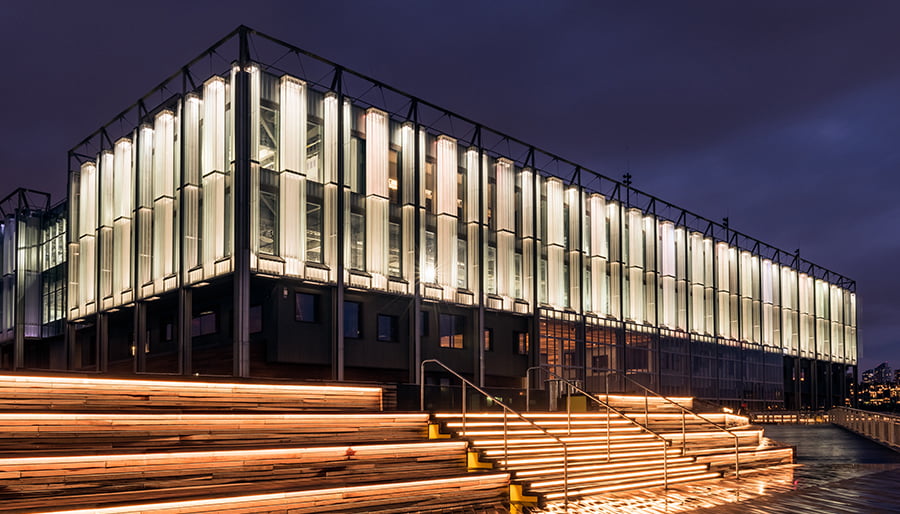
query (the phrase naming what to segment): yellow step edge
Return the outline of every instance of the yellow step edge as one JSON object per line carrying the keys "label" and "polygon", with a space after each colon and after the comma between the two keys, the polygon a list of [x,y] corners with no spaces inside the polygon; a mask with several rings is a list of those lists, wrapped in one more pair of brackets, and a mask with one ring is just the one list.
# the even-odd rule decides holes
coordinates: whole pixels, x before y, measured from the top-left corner
{"label": "yellow step edge", "polygon": [[523,492],[523,486],[519,484],[509,484],[510,510],[511,514],[524,514],[527,507],[537,506],[538,502],[538,497],[536,496],[525,495]]}
{"label": "yellow step edge", "polygon": [[493,469],[493,463],[489,462],[484,462],[480,460],[480,455],[477,451],[471,450],[467,450],[467,467],[469,471],[474,471],[484,469]]}
{"label": "yellow step edge", "polygon": [[451,438],[451,435],[442,433],[440,429],[440,425],[436,423],[428,423],[428,439],[432,440],[437,439],[447,439]]}

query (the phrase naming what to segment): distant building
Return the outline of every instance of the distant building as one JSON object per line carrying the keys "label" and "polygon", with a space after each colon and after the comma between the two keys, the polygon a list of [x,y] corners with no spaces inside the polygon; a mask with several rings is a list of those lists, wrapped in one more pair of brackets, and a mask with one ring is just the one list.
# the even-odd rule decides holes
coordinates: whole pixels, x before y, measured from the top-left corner
{"label": "distant building", "polygon": [[[843,405],[857,366],[856,282],[768,244],[573,163],[296,48],[242,27],[69,152],[66,258],[54,247],[52,263],[60,262],[66,293],[53,301],[48,319],[26,318],[8,302],[3,314],[25,330],[3,349],[5,367],[45,367],[118,374],[232,375],[442,385],[451,377],[428,368],[420,376],[421,361],[436,358],[485,387],[520,397],[524,377],[532,376],[534,387],[554,389],[528,371],[543,365],[597,393],[633,378],[666,395],[689,395],[749,408]],[[40,327],[57,322],[64,311],[65,344],[38,355],[27,340],[41,335]],[[111,68],[100,83],[115,87],[116,76]],[[546,123],[564,124],[569,112]]]}
{"label": "distant building", "polygon": [[873,370],[873,381],[877,383],[884,384],[889,384],[893,383],[894,379],[894,374],[892,369],[887,362],[884,362],[879,365]]}

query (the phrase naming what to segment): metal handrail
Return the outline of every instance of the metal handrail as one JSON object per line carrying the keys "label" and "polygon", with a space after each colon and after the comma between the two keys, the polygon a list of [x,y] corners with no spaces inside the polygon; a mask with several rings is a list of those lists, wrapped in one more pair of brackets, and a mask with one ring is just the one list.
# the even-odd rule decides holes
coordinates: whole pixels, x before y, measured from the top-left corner
{"label": "metal handrail", "polygon": [[[586,391],[576,384],[546,367],[542,366],[540,368],[556,379],[565,383],[569,387],[582,394],[607,410],[607,460],[610,460],[609,448],[610,444],[609,438],[611,434],[609,430],[610,426],[610,420],[609,411],[614,412],[622,418],[637,426],[663,442],[664,488],[668,489],[668,448],[671,442],[662,435],[649,427],[628,416],[622,411],[614,407],[607,402],[603,401]],[[567,418],[571,424],[571,402],[567,400]]]}
{"label": "metal handrail", "polygon": [[564,454],[563,465],[564,505],[566,513],[568,510],[569,488],[568,479],[569,462],[568,453],[568,444],[558,437],[491,395],[437,359],[428,359],[420,362],[420,410],[425,412],[425,386],[424,373],[426,364],[432,363],[436,364],[459,379],[462,384],[462,416],[463,432],[466,432],[466,389],[467,385],[504,409],[504,467],[508,472],[508,431],[507,414],[511,413],[546,435],[555,440],[562,446]]}
{"label": "metal handrail", "polygon": [[[641,388],[647,393],[652,394],[681,409],[682,413],[682,431],[683,435],[682,444],[686,444],[685,435],[685,424],[684,417],[687,412],[718,429],[725,432],[734,438],[735,444],[735,475],[736,479],[740,479],[739,452],[739,436],[728,429],[727,426],[722,426],[715,422],[661,394],[647,387],[623,373],[613,372],[618,375]],[[609,374],[607,374],[605,382],[607,400],[609,397]],[[647,397],[645,394],[645,417],[649,415],[647,405]]]}

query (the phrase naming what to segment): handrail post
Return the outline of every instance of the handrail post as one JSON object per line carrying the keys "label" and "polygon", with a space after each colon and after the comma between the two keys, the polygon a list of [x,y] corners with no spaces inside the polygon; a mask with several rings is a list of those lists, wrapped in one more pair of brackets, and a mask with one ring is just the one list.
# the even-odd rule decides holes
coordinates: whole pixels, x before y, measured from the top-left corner
{"label": "handrail post", "polygon": [[569,491],[568,480],[568,444],[562,441],[563,446],[564,456],[564,504],[565,512],[568,512]]}
{"label": "handrail post", "polygon": [[420,411],[425,411],[425,384],[424,373],[425,361],[420,363],[420,375],[419,373],[420,381]]}
{"label": "handrail post", "polygon": [[569,384],[567,382],[566,386],[566,390],[567,394],[566,393],[567,416],[567,435],[571,437],[571,400],[572,390]]}
{"label": "handrail post", "polygon": [[663,449],[664,471],[664,487],[667,491],[668,487],[668,446],[667,442],[664,438],[662,442],[663,444]]}
{"label": "handrail post", "polygon": [[528,368],[526,371],[526,412],[530,412],[530,404],[531,404],[530,400],[531,394],[530,395],[531,387],[530,375],[533,368]]}
{"label": "handrail post", "polygon": [[466,384],[463,380],[462,385],[462,424],[463,432],[465,433],[467,432],[466,423],[467,414],[466,393]]}
{"label": "handrail post", "polygon": [[508,462],[509,459],[508,454],[508,421],[507,417],[508,413],[508,409],[504,408],[503,412],[504,414],[504,469],[508,470],[509,467]]}

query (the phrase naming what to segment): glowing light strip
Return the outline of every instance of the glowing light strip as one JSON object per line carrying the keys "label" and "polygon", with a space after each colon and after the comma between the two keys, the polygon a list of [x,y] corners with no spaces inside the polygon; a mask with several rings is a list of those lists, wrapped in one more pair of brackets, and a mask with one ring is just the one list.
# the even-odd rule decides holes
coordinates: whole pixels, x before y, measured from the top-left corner
{"label": "glowing light strip", "polygon": [[53,386],[82,385],[102,387],[117,386],[150,387],[155,386],[176,388],[182,390],[193,388],[208,389],[221,389],[230,388],[249,391],[259,391],[270,390],[274,392],[279,391],[336,391],[380,393],[382,388],[373,387],[300,385],[281,385],[226,383],[183,381],[162,381],[140,380],[55,377],[0,375],[0,390],[6,386],[3,382],[46,384]]}
{"label": "glowing light strip", "polygon": [[[585,451],[606,451],[608,447],[612,451],[619,449],[657,447],[661,446],[660,442],[654,439],[645,443],[622,444],[600,445],[592,445],[569,447],[569,452]],[[491,456],[494,455],[503,455],[504,453],[513,454],[546,453],[549,450],[559,451],[561,454],[561,447],[557,445],[549,448],[546,446],[537,446],[521,448],[510,448],[507,450],[501,449],[488,449],[484,451],[485,455]]]}
{"label": "glowing light strip", "polygon": [[[645,439],[650,439],[656,437],[651,434],[632,434],[620,436],[598,437],[560,437],[565,443],[590,442],[594,442],[598,440],[604,440],[615,439],[622,440]],[[527,439],[507,439],[506,444],[510,445],[529,444],[552,444],[557,443],[556,439],[548,438],[529,438]],[[504,439],[497,440],[477,440],[472,442],[476,446],[487,446],[504,445]]]}
{"label": "glowing light strip", "polygon": [[[663,460],[663,459],[647,461],[634,461],[626,463],[620,462],[613,462],[606,464],[595,465],[573,466],[568,466],[568,472],[597,471],[608,469],[618,469],[626,466],[634,467],[658,466],[667,464],[671,465],[683,463],[691,463],[694,459],[690,457],[682,457],[673,459]],[[516,471],[517,478],[550,474],[558,474],[565,473],[566,468],[560,467],[555,468],[548,468]]]}
{"label": "glowing light strip", "polygon": [[[526,458],[503,460],[497,462],[502,465],[508,465],[512,467],[536,464],[547,464],[555,462],[563,462],[565,458],[560,451],[557,455],[551,457],[531,458]],[[643,457],[662,456],[662,451],[658,450],[654,451],[624,452],[616,452],[614,455],[616,460],[619,461],[633,457]],[[568,457],[568,461],[605,459],[608,455],[604,452],[599,453],[583,454],[576,453]],[[677,448],[671,448],[665,451],[668,455],[680,454],[681,450]]]}
{"label": "glowing light strip", "polygon": [[[633,489],[657,486],[666,485],[666,480],[661,479],[652,481],[623,484],[612,486],[579,490],[569,492],[570,497],[574,494],[583,495],[627,489]],[[720,478],[720,473],[710,473],[680,477],[671,477],[667,479],[668,484],[678,483],[713,478]],[[564,497],[566,493],[551,493],[546,495],[546,499],[556,499]]]}
{"label": "glowing light strip", "polygon": [[[268,501],[289,500],[302,500],[306,498],[315,497],[341,496],[351,494],[357,495],[361,493],[397,489],[399,493],[408,488],[420,488],[429,486],[454,485],[464,486],[468,483],[490,481],[508,481],[510,476],[507,472],[502,474],[478,475],[410,482],[405,482],[401,484],[380,484],[305,491],[296,491],[222,498],[217,498],[158,503],[102,508],[61,511],[47,511],[56,514],[132,514],[136,512],[171,511],[178,509],[202,508],[206,506],[214,507],[253,502],[260,503]],[[243,508],[251,509],[252,505]]]}
{"label": "glowing light strip", "polygon": [[[641,478],[661,474],[665,472],[662,468],[657,468],[651,470],[619,473],[608,475],[595,475],[584,477],[570,477],[568,480],[569,485],[605,481],[619,480],[633,478]],[[553,480],[533,482],[529,485],[536,489],[540,489],[564,485],[565,481],[561,479],[557,480]],[[685,466],[667,470],[669,474],[676,473],[689,473],[707,469],[707,465],[703,465]]]}
{"label": "glowing light strip", "polygon": [[65,464],[103,462],[117,463],[130,461],[149,465],[154,462],[204,459],[204,462],[185,462],[184,465],[196,464],[202,466],[214,461],[230,460],[241,461],[271,457],[346,455],[348,450],[353,449],[355,457],[362,457],[372,453],[377,454],[385,452],[406,453],[420,453],[428,450],[437,451],[460,450],[467,446],[464,441],[450,441],[446,442],[436,442],[360,445],[349,445],[325,447],[286,448],[245,450],[229,450],[155,453],[151,454],[119,454],[99,455],[95,454],[68,456],[22,457],[0,459],[0,469],[10,470],[14,466],[42,464]]}
{"label": "glowing light strip", "polygon": [[226,421],[231,424],[233,420],[242,421],[264,421],[268,422],[279,420],[294,422],[303,421],[316,421],[329,422],[369,420],[381,423],[385,420],[425,422],[428,418],[428,414],[385,414],[381,413],[365,414],[249,414],[111,414],[68,413],[0,413],[0,421],[7,420],[19,421],[30,420],[61,420],[66,421],[89,420],[100,420],[109,421],[112,425],[121,420],[150,420],[154,422],[163,421],[162,425],[178,420],[194,422],[209,420]]}

